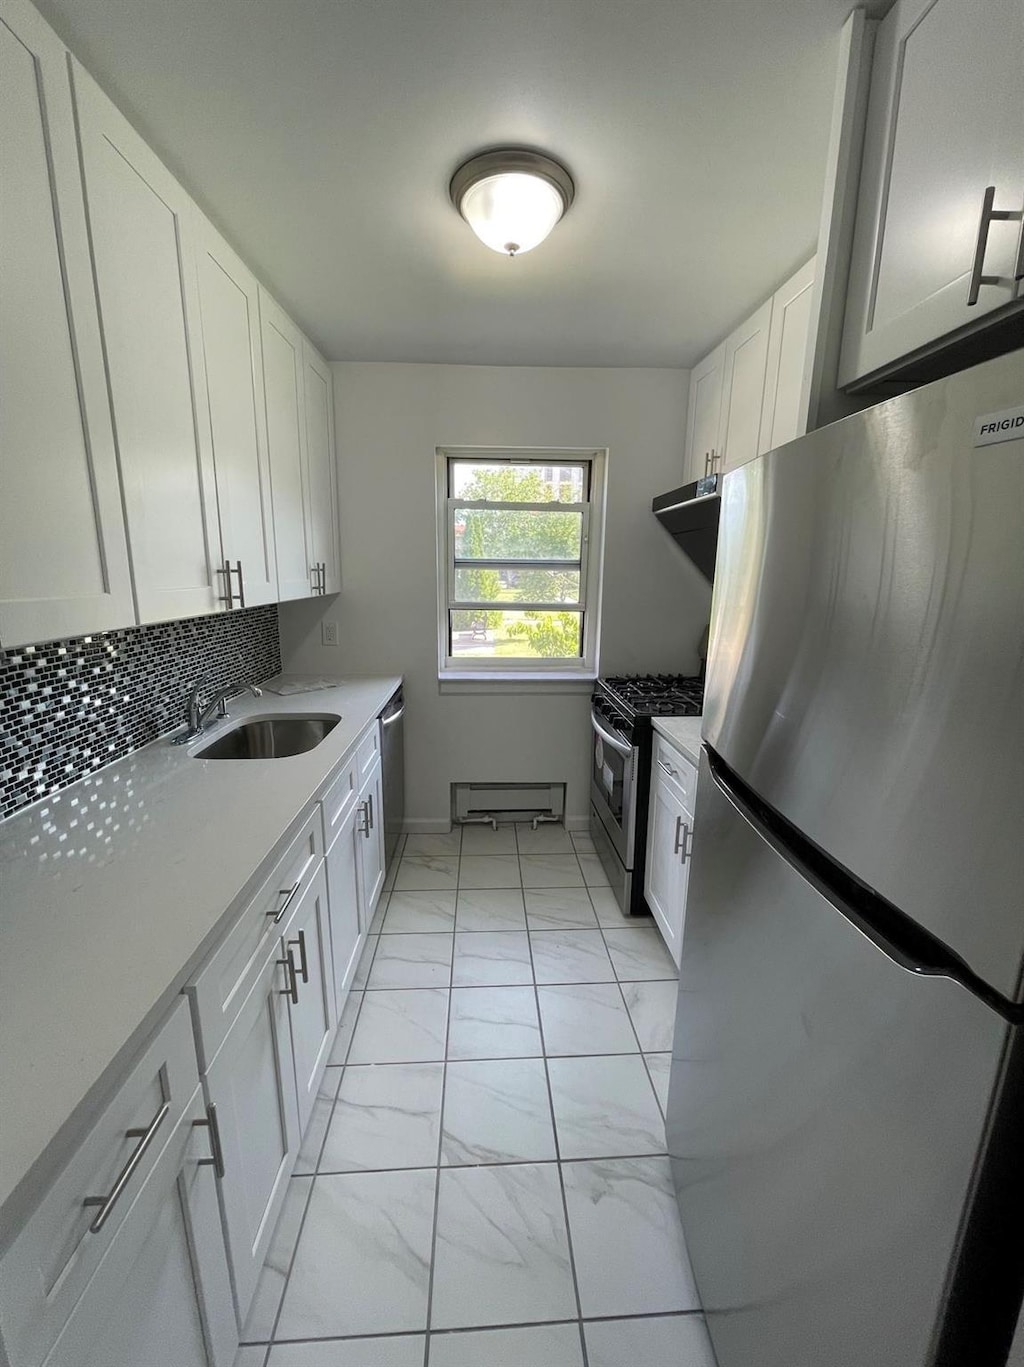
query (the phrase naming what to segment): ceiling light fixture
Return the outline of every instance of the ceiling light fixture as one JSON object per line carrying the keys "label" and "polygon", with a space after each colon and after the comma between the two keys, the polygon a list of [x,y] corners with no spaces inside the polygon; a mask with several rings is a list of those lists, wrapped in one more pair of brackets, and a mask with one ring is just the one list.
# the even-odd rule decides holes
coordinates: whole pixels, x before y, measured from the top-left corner
{"label": "ceiling light fixture", "polygon": [[489,151],[473,157],[457,169],[450,183],[450,196],[453,204],[475,233],[489,248],[512,257],[532,249],[546,238],[573,202],[576,189],[567,169],[547,156],[523,149],[506,148]]}

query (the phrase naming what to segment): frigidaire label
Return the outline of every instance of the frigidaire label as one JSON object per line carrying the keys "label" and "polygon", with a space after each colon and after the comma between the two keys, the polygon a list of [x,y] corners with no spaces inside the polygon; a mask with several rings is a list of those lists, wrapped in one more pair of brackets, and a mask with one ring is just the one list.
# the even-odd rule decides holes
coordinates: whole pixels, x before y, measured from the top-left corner
{"label": "frigidaire label", "polygon": [[974,446],[978,447],[1024,437],[1024,404],[1017,407],[976,417],[974,425]]}

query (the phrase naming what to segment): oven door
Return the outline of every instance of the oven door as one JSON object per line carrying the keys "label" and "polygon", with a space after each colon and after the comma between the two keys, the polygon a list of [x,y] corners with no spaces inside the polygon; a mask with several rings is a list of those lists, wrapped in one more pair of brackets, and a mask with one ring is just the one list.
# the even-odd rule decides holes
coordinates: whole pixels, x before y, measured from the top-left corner
{"label": "oven door", "polygon": [[591,710],[592,746],[591,800],[609,839],[615,848],[625,868],[633,869],[637,770],[637,752],[624,737],[610,728],[604,719]]}

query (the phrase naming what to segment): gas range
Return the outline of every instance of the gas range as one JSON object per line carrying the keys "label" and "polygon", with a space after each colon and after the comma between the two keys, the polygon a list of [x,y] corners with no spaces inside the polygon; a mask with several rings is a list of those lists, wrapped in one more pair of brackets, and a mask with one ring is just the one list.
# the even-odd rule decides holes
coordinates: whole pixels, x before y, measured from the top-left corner
{"label": "gas range", "polygon": [[592,700],[595,711],[612,724],[616,731],[635,742],[650,729],[651,719],[656,716],[700,716],[703,703],[703,683],[701,677],[673,675],[628,675],[607,677],[596,682]]}

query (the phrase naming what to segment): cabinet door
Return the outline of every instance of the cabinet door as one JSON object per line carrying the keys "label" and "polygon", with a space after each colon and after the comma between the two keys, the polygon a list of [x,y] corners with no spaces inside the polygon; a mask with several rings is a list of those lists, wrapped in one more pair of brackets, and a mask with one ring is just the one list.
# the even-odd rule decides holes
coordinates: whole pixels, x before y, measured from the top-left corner
{"label": "cabinet door", "polygon": [[197,1087],[188,1111],[171,1135],[99,1267],[77,1303],[61,1335],[45,1361],[45,1367],[138,1367],[142,1362],[157,1367],[232,1367],[238,1340],[213,1170],[208,1161],[211,1151],[201,1092]]}
{"label": "cabinet door", "polygon": [[359,814],[360,898],[361,930],[365,932],[369,926],[383,885],[385,868],[382,787],[382,770],[378,761],[364,780],[356,810]]}
{"label": "cabinet door", "polygon": [[357,966],[364,938],[364,931],[360,919],[360,886],[359,863],[361,859],[360,845],[366,839],[361,835],[362,816],[357,807],[352,806],[329,850],[326,861],[336,1013],[339,1019]]}
{"label": "cabinet door", "polygon": [[281,601],[310,596],[313,590],[313,554],[307,538],[307,508],[308,502],[306,440],[301,333],[262,287],[259,292],[264,381],[279,595]]}
{"label": "cabinet door", "polygon": [[999,283],[982,285],[974,306],[967,302],[985,188],[995,186],[995,209],[1020,211],[1024,202],[1024,101],[1021,97],[1020,53],[1024,50],[1024,9],[1018,0],[989,0],[980,5],[963,0],[899,0],[880,25],[876,39],[839,381],[845,385],[1014,300],[1013,262],[1020,222],[993,222],[984,261],[984,274],[1000,277]]}
{"label": "cabinet door", "polygon": [[725,343],[722,343],[691,371],[687,423],[685,483],[703,478],[715,468],[714,463],[721,455],[721,431],[723,384],[725,364]]}
{"label": "cabinet door", "polygon": [[4,547],[0,589],[0,643],[9,646],[127,625],[135,621],[115,453],[93,285],[65,49],[33,8],[22,0],[4,0],[0,8],[0,177],[4,202],[0,240],[0,370],[3,376],[3,400],[0,404],[0,543]]}
{"label": "cabinet door", "polygon": [[725,346],[725,362],[723,392],[724,453],[719,468],[729,470],[747,462],[758,454],[772,308],[772,301],[768,300],[727,339]]}
{"label": "cabinet door", "polygon": [[290,1003],[290,1020],[300,1134],[306,1128],[329,1054],[337,1022],[330,939],[327,878],[322,860],[316,873],[299,902],[283,938],[296,978],[296,1000]]}
{"label": "cabinet door", "polygon": [[645,883],[645,897],[675,962],[680,963],[692,824],[692,819],[669,784],[654,775],[651,791]]}
{"label": "cabinet door", "polygon": [[240,1325],[244,1322],[298,1152],[300,1135],[287,999],[288,979],[281,942],[277,941],[239,1014],[204,1077],[208,1098],[216,1105],[224,1157],[224,1177],[218,1182]]}
{"label": "cabinet door", "polygon": [[194,386],[201,373],[198,305],[191,233],[191,204],[182,188],[78,64],[72,63],[96,282],[126,512],[131,565],[140,622],[149,622],[209,613],[221,607],[216,571],[221,557],[212,464]]}
{"label": "cabinet door", "polygon": [[331,368],[303,338],[304,386],[306,422],[309,501],[308,514],[308,543],[313,564],[322,568],[322,591],[329,594],[341,591],[340,571],[334,412]]}
{"label": "cabinet door", "polygon": [[[193,212],[206,396],[220,519],[222,553],[227,561],[241,564],[242,585],[235,579],[230,585],[238,607],[277,602],[277,577],[264,394],[257,283],[249,270],[197,210]],[[222,590],[228,575],[223,571]]]}
{"label": "cabinet door", "polygon": [[811,307],[813,300],[816,258],[812,259],[778,290],[771,301],[771,316],[758,453],[770,450],[803,434],[806,429],[806,415],[801,412],[801,397],[807,361]]}

